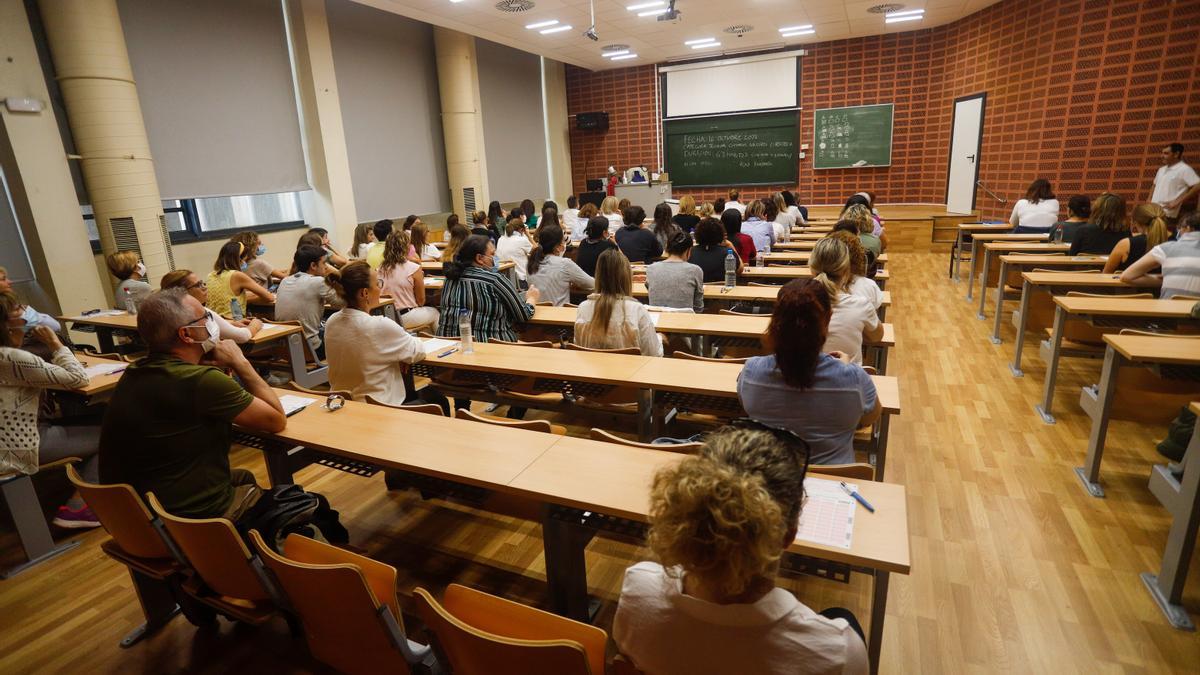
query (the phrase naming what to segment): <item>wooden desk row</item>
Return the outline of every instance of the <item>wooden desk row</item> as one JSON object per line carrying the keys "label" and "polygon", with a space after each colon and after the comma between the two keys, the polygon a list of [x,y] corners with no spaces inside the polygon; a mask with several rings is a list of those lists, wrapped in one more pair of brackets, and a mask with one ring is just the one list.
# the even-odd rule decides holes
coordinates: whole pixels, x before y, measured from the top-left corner
{"label": "wooden desk row", "polygon": [[[276,434],[253,433],[249,443],[264,450],[273,484],[293,483],[292,473],[311,460],[314,451],[365,464],[511,496],[540,503],[550,605],[555,612],[586,622],[590,618],[584,548],[595,534],[618,530],[626,535],[641,536],[649,517],[649,487],[654,473],[681,460],[682,455],[433,416],[350,401],[338,412],[329,412],[315,403],[289,418],[287,428]],[[858,510],[851,547],[842,549],[796,540],[788,548],[789,552],[833,562],[850,571],[864,571],[875,576],[868,645],[873,664],[877,664],[885,616],[889,573],[909,573],[910,561],[905,487],[880,482],[856,481],[862,494],[877,508],[874,513]]]}

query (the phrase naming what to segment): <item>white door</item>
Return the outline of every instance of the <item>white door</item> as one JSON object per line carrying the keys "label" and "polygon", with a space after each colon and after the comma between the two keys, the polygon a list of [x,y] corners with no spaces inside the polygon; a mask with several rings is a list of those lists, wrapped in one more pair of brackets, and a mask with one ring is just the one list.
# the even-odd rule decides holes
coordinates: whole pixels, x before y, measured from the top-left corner
{"label": "white door", "polygon": [[976,184],[978,179],[979,156],[982,144],[982,134],[985,94],[978,94],[956,100],[954,106],[953,127],[947,183],[946,208],[949,213],[969,214],[975,207]]}

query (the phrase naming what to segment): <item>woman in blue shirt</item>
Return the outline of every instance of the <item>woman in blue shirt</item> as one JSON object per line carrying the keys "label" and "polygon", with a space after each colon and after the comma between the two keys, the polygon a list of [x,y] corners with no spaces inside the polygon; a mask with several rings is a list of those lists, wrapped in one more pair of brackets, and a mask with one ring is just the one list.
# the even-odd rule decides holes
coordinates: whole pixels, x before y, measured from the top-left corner
{"label": "woman in blue shirt", "polygon": [[739,375],[738,386],[739,399],[750,417],[765,424],[790,429],[811,444],[811,464],[841,464],[854,462],[853,437],[856,430],[875,421],[881,413],[874,384],[864,369],[851,363],[848,356],[838,352],[822,353],[832,312],[831,300],[824,284],[812,279],[791,281],[780,290],[765,341],[771,355],[750,358]]}

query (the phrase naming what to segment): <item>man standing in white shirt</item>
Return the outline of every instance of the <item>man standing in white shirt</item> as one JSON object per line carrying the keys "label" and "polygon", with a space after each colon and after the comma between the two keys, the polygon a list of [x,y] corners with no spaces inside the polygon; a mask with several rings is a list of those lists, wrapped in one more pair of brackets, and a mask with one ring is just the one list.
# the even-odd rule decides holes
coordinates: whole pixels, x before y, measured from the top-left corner
{"label": "man standing in white shirt", "polygon": [[745,215],[745,205],[739,202],[740,193],[737,188],[730,188],[727,199],[724,206],[725,210],[732,209],[736,209],[740,214]]}
{"label": "man standing in white shirt", "polygon": [[1151,201],[1163,207],[1169,224],[1173,230],[1178,220],[1180,206],[1200,191],[1200,177],[1194,169],[1182,161],[1184,146],[1178,142],[1162,148],[1161,154],[1164,164],[1156,173]]}

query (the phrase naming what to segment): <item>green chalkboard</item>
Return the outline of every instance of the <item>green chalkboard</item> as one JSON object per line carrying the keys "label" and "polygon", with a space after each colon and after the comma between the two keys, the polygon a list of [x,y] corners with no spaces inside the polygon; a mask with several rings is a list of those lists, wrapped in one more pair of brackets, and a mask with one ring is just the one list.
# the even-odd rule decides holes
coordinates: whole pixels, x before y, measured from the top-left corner
{"label": "green chalkboard", "polygon": [[870,105],[816,110],[814,120],[813,168],[818,169],[890,166],[894,104]]}
{"label": "green chalkboard", "polygon": [[798,180],[798,114],[794,111],[664,121],[664,130],[666,167],[673,185],[681,187],[698,187],[765,184],[795,184]]}

